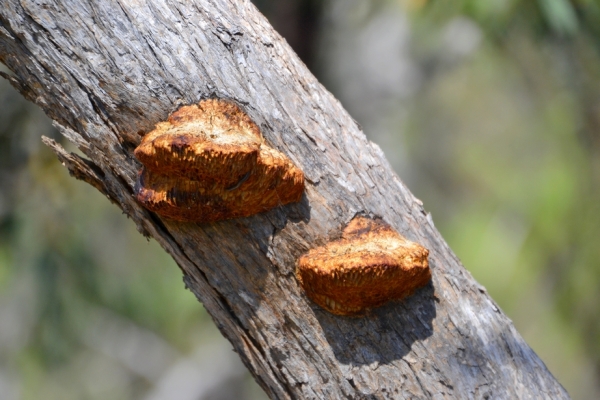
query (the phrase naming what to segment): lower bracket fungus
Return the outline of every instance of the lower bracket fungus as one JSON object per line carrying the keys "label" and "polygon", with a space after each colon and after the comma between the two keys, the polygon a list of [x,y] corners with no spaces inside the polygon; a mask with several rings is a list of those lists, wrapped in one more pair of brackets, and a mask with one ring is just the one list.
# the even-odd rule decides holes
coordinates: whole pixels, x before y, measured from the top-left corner
{"label": "lower bracket fungus", "polygon": [[331,242],[324,246],[313,249],[298,259],[296,273],[297,279],[309,298],[326,310],[336,315],[358,315],[371,308],[377,307],[391,300],[398,300],[410,295],[418,288],[427,284],[432,279],[428,263],[429,251],[419,244],[409,241],[396,232],[387,224],[380,220],[374,220],[363,217],[356,217],[345,228],[341,239]]}
{"label": "lower bracket fungus", "polygon": [[134,153],[145,167],[139,172],[135,190],[137,200],[147,208],[164,217],[181,221],[208,222],[248,216],[282,205],[300,200],[304,189],[304,174],[282,153],[264,144],[258,126],[236,105],[227,101],[216,99],[202,100],[198,105],[184,106],[169,117],[167,121],[157,124],[156,128],[145,136]]}

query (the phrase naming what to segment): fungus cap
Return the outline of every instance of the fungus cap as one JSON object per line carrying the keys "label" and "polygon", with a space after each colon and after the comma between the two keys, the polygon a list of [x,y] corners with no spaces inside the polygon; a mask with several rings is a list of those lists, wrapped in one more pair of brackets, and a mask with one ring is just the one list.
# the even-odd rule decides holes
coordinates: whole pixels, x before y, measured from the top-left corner
{"label": "fungus cap", "polygon": [[263,147],[253,169],[231,186],[226,186],[219,182],[210,182],[170,176],[155,173],[147,169],[140,171],[136,187],[136,199],[147,208],[165,217],[181,221],[209,222],[249,216],[281,205],[299,201],[303,192],[303,174],[282,153],[270,148]]}
{"label": "fungus cap", "polygon": [[331,242],[324,246],[310,250],[299,259],[296,271],[297,278],[309,298],[326,310],[336,315],[355,315],[393,300],[402,299],[430,281],[431,275],[428,264],[428,250],[419,244],[407,240],[382,221],[361,217],[357,217],[345,228],[341,239]]}
{"label": "fungus cap", "polygon": [[206,222],[249,216],[282,205],[300,200],[304,189],[304,177],[302,172],[282,153],[264,144],[258,127],[237,105],[223,100],[212,99],[203,101],[196,105],[182,107],[143,138],[135,153],[144,166],[138,175],[135,190],[137,200],[146,208],[168,218],[183,221]]}
{"label": "fungus cap", "polygon": [[259,128],[237,105],[223,100],[210,99],[201,101],[198,105],[184,106],[170,116],[167,121],[159,123],[154,130],[145,135],[134,154],[146,168],[156,173],[184,177],[196,180],[201,179],[223,181],[225,185],[234,183],[252,169],[256,162],[262,141]]}

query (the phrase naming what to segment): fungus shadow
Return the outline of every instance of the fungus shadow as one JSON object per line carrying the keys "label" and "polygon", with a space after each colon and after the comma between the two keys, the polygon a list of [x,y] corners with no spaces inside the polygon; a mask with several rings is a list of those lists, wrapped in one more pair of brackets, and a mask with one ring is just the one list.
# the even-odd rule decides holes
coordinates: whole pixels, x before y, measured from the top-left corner
{"label": "fungus shadow", "polygon": [[[272,224],[276,231],[282,230],[288,222],[296,223],[301,222],[308,223],[311,218],[311,207],[306,192],[303,192],[301,199],[298,202],[282,205],[267,211],[262,214]],[[265,240],[266,238],[259,235],[255,239],[260,242]]]}
{"label": "fungus shadow", "polygon": [[[286,226],[288,222],[310,221],[310,205],[305,192],[299,202],[283,205],[265,212],[242,218],[220,221],[210,224],[170,221],[170,231],[177,236],[177,240],[187,251],[188,258],[194,260],[208,282],[222,295],[223,305],[227,304],[232,310],[232,314],[238,315],[243,324],[247,323],[252,313],[259,308],[263,300],[262,296],[266,289],[267,278],[278,268],[283,275],[292,272],[295,258],[293,254],[279,260],[270,250],[274,239]],[[212,268],[216,265],[222,266],[219,268]],[[253,243],[247,246],[249,240]],[[270,253],[273,258],[268,259]],[[203,297],[197,294],[198,299]]]}
{"label": "fungus shadow", "polygon": [[386,364],[402,358],[410,352],[412,346],[415,342],[424,340],[433,334],[433,327],[432,322],[436,315],[436,299],[434,295],[434,287],[431,280],[427,285],[419,289],[411,296],[402,300],[391,302],[381,307],[372,310],[361,316],[348,317],[333,315],[314,304],[315,314],[323,330],[325,337],[333,351],[336,358],[340,363],[358,366],[375,363]]}

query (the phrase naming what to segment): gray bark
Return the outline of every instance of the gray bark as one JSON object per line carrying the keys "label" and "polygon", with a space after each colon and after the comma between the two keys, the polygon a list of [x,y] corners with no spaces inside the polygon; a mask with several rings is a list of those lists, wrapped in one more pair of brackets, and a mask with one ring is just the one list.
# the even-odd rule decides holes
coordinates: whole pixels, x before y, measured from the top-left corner
{"label": "gray bark", "polygon": [[[325,90],[249,1],[240,0],[66,1],[0,0],[0,59],[14,74],[4,76],[27,98],[42,107],[68,139],[75,143],[88,159],[83,159],[46,140],[74,176],[95,186],[135,222],[140,232],[157,240],[181,267],[186,285],[196,295],[270,398],[568,398],[567,394],[481,286],[475,282],[443,240],[420,203],[395,175],[379,148],[366,139],[360,128],[330,93]],[[269,144],[288,155],[306,173],[306,189],[303,201],[248,218],[208,224],[178,223],[161,219],[137,205],[131,191],[140,165],[131,153],[144,133],[179,107],[209,96],[235,100],[260,127]],[[388,304],[360,318],[336,317],[320,309],[304,296],[293,274],[298,256],[338,235],[345,224],[360,212],[381,217],[406,237],[429,248],[433,282],[405,301]]]}

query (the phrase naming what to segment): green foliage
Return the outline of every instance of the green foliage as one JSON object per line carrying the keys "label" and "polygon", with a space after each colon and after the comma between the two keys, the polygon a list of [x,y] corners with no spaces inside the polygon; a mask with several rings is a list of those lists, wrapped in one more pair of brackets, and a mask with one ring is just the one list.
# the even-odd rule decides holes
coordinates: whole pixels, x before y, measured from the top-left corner
{"label": "green foliage", "polygon": [[442,0],[433,0],[420,10],[421,17],[434,18],[439,21],[446,19],[450,15],[464,15],[474,20],[494,39],[501,38],[517,26],[526,27],[540,37],[551,35],[562,37],[572,37],[583,31],[593,31],[598,32],[600,28],[600,5],[594,0],[491,0],[487,1],[473,0],[461,0],[454,2]]}

